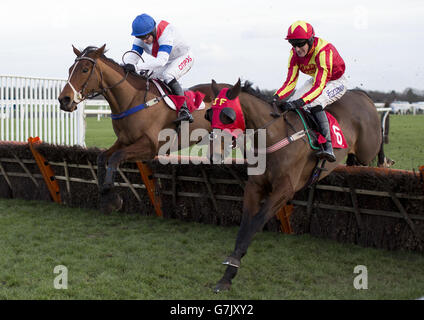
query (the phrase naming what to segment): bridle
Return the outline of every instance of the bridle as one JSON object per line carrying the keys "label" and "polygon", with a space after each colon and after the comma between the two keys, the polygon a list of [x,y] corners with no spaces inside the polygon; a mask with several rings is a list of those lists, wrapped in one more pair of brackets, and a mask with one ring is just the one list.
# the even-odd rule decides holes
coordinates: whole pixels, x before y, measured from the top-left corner
{"label": "bridle", "polygon": [[[84,96],[83,92],[85,91],[88,84],[92,76],[97,65],[97,61],[89,57],[82,56],[76,58],[75,61],[74,66],[69,76],[67,83],[73,91],[74,95],[73,101],[77,104],[81,102],[86,99],[91,99],[96,97],[105,93],[109,90],[116,87],[122,83],[127,79],[128,73],[127,71],[125,75],[120,81],[113,85],[109,87],[104,88],[102,85],[103,79],[103,74],[101,70],[99,70],[100,76],[99,86],[101,90],[98,92],[94,92],[94,91],[90,94]],[[91,61],[93,64],[90,74],[88,78],[82,87],[81,91],[77,91],[70,81],[72,77],[78,63],[83,60]]]}

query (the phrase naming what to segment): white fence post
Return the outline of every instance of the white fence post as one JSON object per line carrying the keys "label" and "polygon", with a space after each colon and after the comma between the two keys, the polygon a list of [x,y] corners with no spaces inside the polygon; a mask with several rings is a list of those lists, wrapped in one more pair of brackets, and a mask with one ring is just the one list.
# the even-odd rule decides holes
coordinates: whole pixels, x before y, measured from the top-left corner
{"label": "white fence post", "polygon": [[72,113],[68,113],[60,110],[60,106],[58,101],[58,97],[62,89],[66,85],[66,80],[62,79],[27,77],[0,75],[0,140],[26,142],[30,136],[39,136],[42,141],[47,143],[85,146],[85,136],[84,107],[79,105],[78,110]]}

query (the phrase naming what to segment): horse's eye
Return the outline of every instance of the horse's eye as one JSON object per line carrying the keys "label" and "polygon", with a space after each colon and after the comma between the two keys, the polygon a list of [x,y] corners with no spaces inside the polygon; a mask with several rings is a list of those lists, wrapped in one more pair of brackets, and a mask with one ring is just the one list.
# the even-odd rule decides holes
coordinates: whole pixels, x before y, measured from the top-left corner
{"label": "horse's eye", "polygon": [[87,68],[83,68],[82,72],[85,73],[87,73],[89,69]]}

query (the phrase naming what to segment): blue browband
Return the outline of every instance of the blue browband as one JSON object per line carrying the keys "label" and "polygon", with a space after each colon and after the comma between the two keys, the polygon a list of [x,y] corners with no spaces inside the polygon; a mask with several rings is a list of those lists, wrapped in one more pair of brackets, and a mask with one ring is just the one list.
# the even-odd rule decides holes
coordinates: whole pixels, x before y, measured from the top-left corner
{"label": "blue browband", "polygon": [[157,103],[163,99],[166,95],[165,96],[157,97],[154,98],[145,103],[138,105],[127,110],[123,112],[116,114],[111,114],[111,119],[114,120],[119,120],[124,118],[135,113],[153,105]]}

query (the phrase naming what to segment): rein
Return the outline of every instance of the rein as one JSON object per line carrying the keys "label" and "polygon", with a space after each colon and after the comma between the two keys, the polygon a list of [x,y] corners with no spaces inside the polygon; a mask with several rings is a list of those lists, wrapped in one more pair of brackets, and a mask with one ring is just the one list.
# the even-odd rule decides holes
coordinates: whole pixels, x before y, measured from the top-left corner
{"label": "rein", "polygon": [[[273,153],[302,138],[306,136],[310,138],[309,134],[310,130],[305,124],[303,118],[299,112],[297,112],[304,126],[304,130],[296,132],[296,130],[291,123],[287,120],[286,116],[287,112],[283,113],[283,119],[294,133],[292,135],[285,137],[277,142],[270,146],[265,149],[255,149],[255,151],[268,154]],[[256,129],[251,133],[247,134],[246,137],[256,134],[260,129],[265,129],[281,118],[282,117],[276,117],[266,123],[262,126]]]}
{"label": "rein", "polygon": [[[89,57],[82,56],[75,59],[75,63],[71,73],[68,79],[67,84],[72,88],[74,95],[74,103],[78,104],[86,99],[91,99],[96,97],[105,93],[109,90],[114,88],[118,86],[126,80],[128,76],[129,72],[126,72],[125,76],[119,81],[115,84],[111,86],[105,88],[102,86],[103,78],[103,74],[100,69],[100,87],[101,91],[92,93],[85,96],[84,97],[83,93],[87,86],[92,76],[97,65],[97,61]],[[77,91],[70,81],[78,63],[78,61],[86,60],[92,62],[93,64],[90,75],[82,87],[81,91]]]}
{"label": "rein", "polygon": [[[99,70],[100,74],[100,92],[94,92],[85,96],[83,94],[92,76],[97,65],[97,61],[89,57],[81,56],[83,57],[76,57],[74,65],[67,82],[73,91],[74,95],[74,102],[78,104],[86,99],[91,99],[96,97],[105,93],[109,90],[114,88],[118,86],[122,83],[127,80],[129,72],[127,71],[122,79],[113,85],[106,88],[102,87],[103,78],[103,74],[101,70]],[[78,62],[83,60],[87,60],[94,64],[90,74],[88,78],[82,87],[81,91],[77,91],[70,81],[78,63]],[[143,104],[138,105],[118,114],[111,114],[112,120],[119,120],[124,118],[143,109],[159,103],[165,96],[156,97],[146,102],[147,94],[149,90],[149,79],[150,78],[146,77],[146,90]]]}

